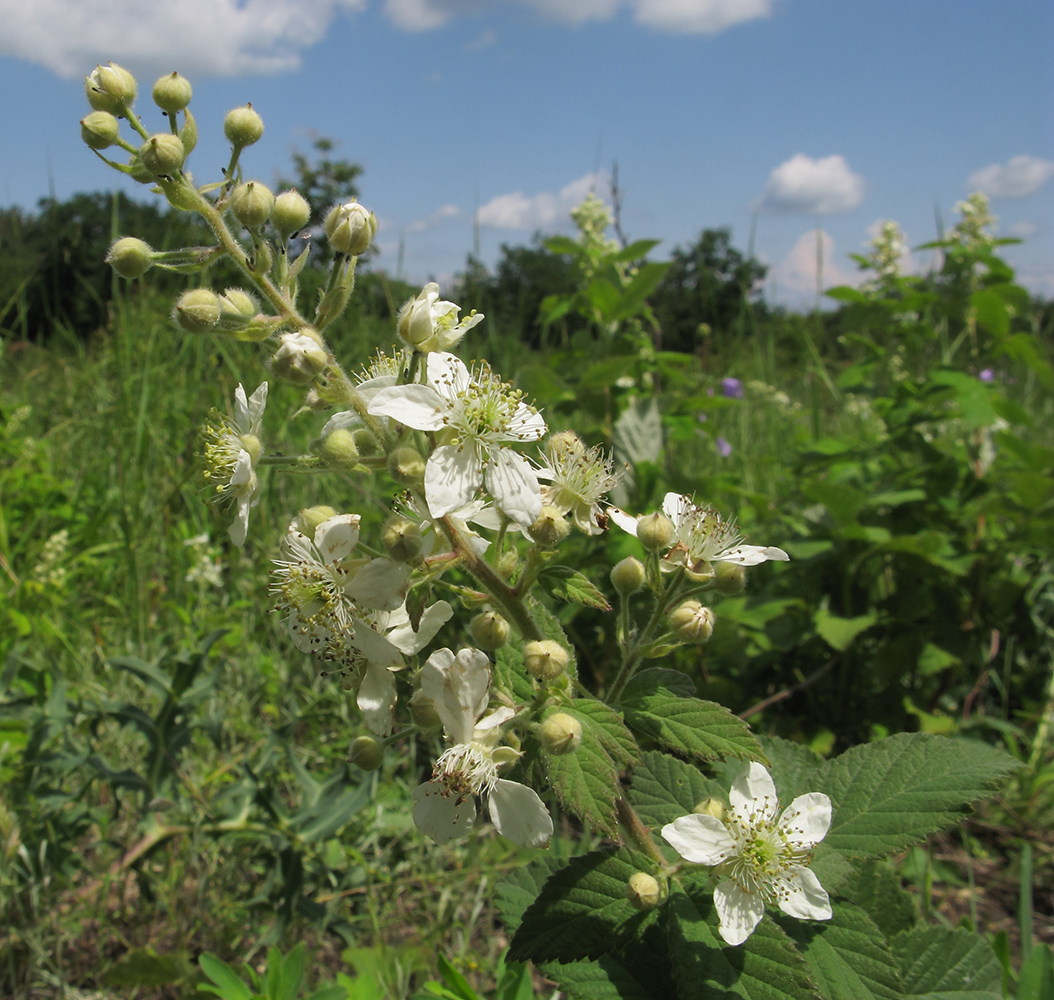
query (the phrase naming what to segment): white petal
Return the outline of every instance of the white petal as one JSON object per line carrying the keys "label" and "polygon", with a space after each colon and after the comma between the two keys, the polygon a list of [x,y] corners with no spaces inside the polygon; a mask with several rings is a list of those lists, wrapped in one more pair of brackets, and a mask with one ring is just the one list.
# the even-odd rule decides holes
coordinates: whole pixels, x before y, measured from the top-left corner
{"label": "white petal", "polygon": [[394,674],[384,667],[371,664],[367,669],[361,683],[357,697],[357,704],[369,729],[377,735],[386,736],[391,732],[396,700],[396,684]]}
{"label": "white petal", "polygon": [[539,440],[546,432],[547,428],[542,415],[529,406],[521,402],[511,418],[504,437],[505,440],[528,441]]}
{"label": "white petal", "polygon": [[251,425],[246,394],[243,386],[240,382],[235,391],[234,424],[240,433],[248,433]]}
{"label": "white petal", "polygon": [[718,885],[714,892],[714,902],[720,919],[719,932],[722,938],[729,944],[734,946],[741,944],[748,939],[764,915],[764,903],[759,895],[744,892],[731,881],[725,881]]}
{"label": "white petal", "polygon": [[788,838],[795,846],[810,849],[822,840],[828,831],[831,822],[832,810],[831,801],[826,794],[813,792],[799,796],[789,805],[780,818],[778,826],[788,833]]}
{"label": "white petal", "polygon": [[753,566],[769,560],[780,561],[789,561],[789,554],[777,547],[766,547],[750,545],[740,545],[732,549],[726,550],[713,558],[713,562],[728,562],[739,565],[748,566]]}
{"label": "white petal", "polygon": [[759,819],[774,819],[778,808],[778,801],[775,786],[767,770],[759,762],[751,762],[734,781],[729,794],[730,804],[743,821],[753,814]]}
{"label": "white petal", "polygon": [[235,519],[229,528],[229,535],[233,544],[240,548],[244,545],[246,539],[249,514],[251,506],[251,501],[249,495],[239,495],[237,501],[237,510]]}
{"label": "white petal", "polygon": [[476,815],[475,803],[471,797],[460,802],[454,795],[444,794],[443,786],[431,780],[415,788],[413,792],[414,805],[413,815],[416,826],[438,844],[442,845],[465,835],[471,827]]}
{"label": "white petal", "polygon": [[612,521],[624,530],[635,536],[637,535],[638,521],[638,517],[629,514],[616,507],[611,507],[606,511]]}
{"label": "white petal", "polygon": [[446,445],[436,449],[429,458],[426,467],[424,482],[426,498],[431,516],[437,518],[458,510],[472,499],[483,478],[483,471],[474,447]]}
{"label": "white petal", "polygon": [[412,571],[407,565],[394,562],[385,558],[378,558],[372,560],[360,569],[345,586],[345,593],[353,600],[365,607],[383,610],[391,610],[400,606],[405,599]]}
{"label": "white petal", "polygon": [[427,377],[430,384],[444,397],[451,399],[464,392],[470,385],[470,377],[467,367],[457,356],[444,352],[434,352],[429,354],[427,364]]}
{"label": "white petal", "polygon": [[409,427],[421,430],[434,431],[441,429],[444,425],[444,418],[448,409],[448,404],[438,393],[428,386],[417,384],[409,384],[400,386],[379,389],[368,404],[368,409],[371,414],[390,417]]}
{"label": "white petal", "polygon": [[508,706],[502,706],[488,713],[476,723],[473,732],[473,738],[478,741],[484,740],[487,733],[493,729],[502,725],[514,717],[516,713],[514,709]]}
{"label": "white petal", "polygon": [[534,790],[520,783],[499,778],[488,798],[487,804],[491,820],[498,832],[520,846],[529,847],[547,847],[554,829],[551,817],[543,802]]}
{"label": "white petal", "polygon": [[686,860],[695,863],[713,866],[721,863],[735,853],[736,845],[724,824],[715,817],[704,814],[690,814],[679,818],[663,827],[661,833],[664,839]]}
{"label": "white petal", "polygon": [[338,412],[329,419],[318,436],[323,439],[330,435],[333,431],[338,430],[350,429],[362,425],[362,419],[356,411],[352,410]]}
{"label": "white petal", "polygon": [[259,434],[260,428],[268,394],[268,382],[263,382],[249,398],[247,404],[247,418],[249,422],[248,431],[254,434]]}
{"label": "white petal", "polygon": [[777,885],[779,907],[785,913],[799,919],[809,919],[824,920],[831,919],[833,914],[828,895],[810,869],[802,867],[794,870]]}
{"label": "white petal", "polygon": [[386,633],[387,640],[407,655],[411,655],[419,651],[429,644],[442,626],[452,617],[453,608],[446,601],[438,601],[426,609],[422,615],[417,632],[414,632],[408,620],[400,622]]}
{"label": "white petal", "polygon": [[498,448],[485,470],[486,487],[502,510],[511,520],[526,526],[532,524],[541,513],[542,504],[539,484],[531,466],[522,456],[506,448]]}
{"label": "white petal", "polygon": [[465,744],[471,741],[476,721],[486,709],[491,675],[489,659],[481,651],[467,648],[460,650],[456,656],[449,649],[443,648],[432,654],[422,668],[422,691],[433,702],[448,735],[455,744]]}
{"label": "white petal", "polygon": [[358,540],[360,515],[342,514],[330,518],[318,525],[314,537],[314,542],[326,565],[349,557]]}
{"label": "white petal", "polygon": [[351,646],[364,655],[371,665],[382,667],[397,666],[402,664],[402,658],[399,650],[394,646],[383,636],[377,633],[366,621],[359,619],[354,619],[354,636],[350,636],[347,640]]}
{"label": "white petal", "polygon": [[695,506],[690,497],[672,492],[668,492],[665,496],[662,507],[664,514],[672,520],[675,526],[679,526],[685,513]]}

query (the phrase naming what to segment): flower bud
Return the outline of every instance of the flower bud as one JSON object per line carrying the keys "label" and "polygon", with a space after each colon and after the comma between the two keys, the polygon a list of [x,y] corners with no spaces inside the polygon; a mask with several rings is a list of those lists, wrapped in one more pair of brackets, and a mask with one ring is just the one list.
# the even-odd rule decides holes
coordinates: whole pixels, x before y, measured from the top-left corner
{"label": "flower bud", "polygon": [[152,265],[153,250],[146,242],[134,237],[123,237],[114,242],[111,246],[105,260],[122,278],[133,279],[142,276]]}
{"label": "flower bud", "polygon": [[470,623],[470,628],[475,646],[485,651],[494,651],[506,645],[511,635],[511,628],[507,620],[497,613],[492,611],[485,611],[475,616]]}
{"label": "flower bud", "polygon": [[694,600],[684,602],[669,615],[669,621],[672,629],[678,638],[684,642],[700,644],[707,642],[712,636],[715,618],[711,609]]}
{"label": "flower bud", "polygon": [[337,516],[337,510],[325,504],[299,510],[291,526],[310,539],[314,538],[315,532],[320,525],[331,518]]}
{"label": "flower bud", "polygon": [[219,322],[220,327],[225,330],[236,331],[244,329],[257,314],[258,308],[255,299],[247,292],[240,288],[228,288],[219,299],[221,311]]}
{"label": "flower bud", "polygon": [[524,664],[527,671],[531,676],[546,681],[554,680],[565,671],[570,661],[570,656],[566,649],[554,640],[539,640],[529,642],[524,646],[523,653]]}
{"label": "flower bud", "polygon": [[710,797],[696,804],[692,813],[703,815],[708,815],[722,821],[726,810],[724,804],[721,800],[712,797]]}
{"label": "flower bud", "polygon": [[224,121],[224,133],[235,149],[239,150],[256,142],[261,138],[264,130],[264,124],[262,118],[252,107],[251,102],[244,106],[236,108],[228,112]]}
{"label": "flower bud", "polygon": [[107,66],[98,65],[85,79],[85,92],[92,109],[108,112],[122,117],[132,105],[137,93],[135,80],[131,73],[111,61]]}
{"label": "flower bud", "polygon": [[82,139],[91,149],[100,150],[107,148],[117,142],[119,135],[119,122],[111,113],[104,111],[93,111],[80,121]]}
{"label": "flower bud", "polygon": [[178,298],[173,311],[173,315],[178,325],[187,333],[202,333],[210,331],[218,324],[221,309],[218,295],[209,289],[201,288],[186,291]]}
{"label": "flower bud", "polygon": [[308,327],[298,332],[282,334],[279,347],[271,359],[271,368],[276,376],[295,385],[307,385],[325,369],[329,362],[329,356],[322,343],[318,334]]}
{"label": "flower bud", "polygon": [[528,534],[541,547],[547,549],[554,549],[570,534],[571,526],[559,509],[550,505],[543,505],[540,515],[528,528]]}
{"label": "flower bud", "polygon": [[740,593],[745,589],[746,579],[746,570],[744,566],[728,562],[719,562],[714,565],[714,583],[717,590],[723,595],[734,595]]}
{"label": "flower bud", "polygon": [[351,255],[360,255],[368,249],[377,231],[377,223],[375,215],[353,200],[345,204],[335,206],[327,215],[324,225],[327,238],[336,253]]}
{"label": "flower bud", "polygon": [[382,542],[391,559],[397,562],[410,562],[420,557],[423,547],[423,543],[420,528],[418,524],[406,518],[396,515],[387,521],[382,530]]}
{"label": "flower bud", "polygon": [[637,536],[646,551],[652,552],[666,549],[671,545],[675,535],[675,527],[672,521],[659,511],[639,518],[637,526]]}
{"label": "flower bud", "polygon": [[327,466],[336,468],[353,469],[358,463],[358,452],[354,442],[354,436],[350,430],[343,428],[338,428],[329,433],[322,441],[319,450],[320,457]]}
{"label": "flower bud", "polygon": [[652,875],[642,872],[637,872],[628,880],[626,892],[627,897],[635,909],[643,911],[654,909],[662,901],[662,889],[659,882]]}
{"label": "flower bud", "polygon": [[296,232],[302,229],[309,221],[311,209],[306,199],[295,190],[287,190],[282,192],[275,198],[274,207],[271,214],[271,220],[276,229],[283,239],[288,239]]}
{"label": "flower bud", "polygon": [[242,225],[251,230],[259,229],[269,218],[275,203],[275,197],[268,187],[257,181],[250,181],[236,186],[231,194],[229,205],[230,212]]}
{"label": "flower bud", "polygon": [[381,743],[372,736],[360,736],[353,741],[348,760],[366,772],[378,769],[383,761],[384,749]]}
{"label": "flower bud", "polygon": [[439,729],[443,723],[432,700],[425,695],[424,691],[420,689],[415,690],[409,701],[409,707],[411,718],[418,728],[425,732]]}
{"label": "flower bud", "polygon": [[185,109],[192,99],[192,87],[189,81],[176,72],[163,76],[156,81],[152,90],[152,96],[156,105],[168,114],[174,114]]}
{"label": "flower bud", "polygon": [[556,455],[577,458],[583,457],[586,452],[585,444],[574,431],[564,430],[551,435],[547,445],[547,450]]}
{"label": "flower bud", "polygon": [[380,445],[375,435],[369,429],[360,427],[355,429],[353,433],[355,444],[360,456],[373,456],[378,454],[380,450]]}
{"label": "flower bud", "polygon": [[401,447],[394,450],[388,457],[388,472],[397,482],[406,485],[421,481],[424,477],[426,463],[424,457],[415,449],[411,447]]}
{"label": "flower bud", "polygon": [[159,133],[150,137],[139,150],[139,158],[144,168],[155,176],[167,176],[179,170],[185,159],[184,147],[179,137],[170,133]]}
{"label": "flower bud", "polygon": [[609,577],[617,593],[623,597],[627,597],[640,589],[645,580],[645,570],[643,564],[634,557],[626,557],[614,566]]}
{"label": "flower bud", "polygon": [[581,742],[582,734],[582,726],[579,720],[567,713],[557,712],[544,719],[539,730],[542,745],[549,754],[557,756],[573,752],[577,749]]}
{"label": "flower bud", "polygon": [[129,176],[138,183],[145,184],[155,184],[155,177],[145,167],[142,163],[139,152],[131,154],[129,161]]}

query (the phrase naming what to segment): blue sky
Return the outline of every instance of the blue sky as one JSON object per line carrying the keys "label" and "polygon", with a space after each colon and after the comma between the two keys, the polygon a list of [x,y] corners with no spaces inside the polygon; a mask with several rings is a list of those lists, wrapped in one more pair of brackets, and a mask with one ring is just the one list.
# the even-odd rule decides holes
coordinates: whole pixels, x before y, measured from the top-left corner
{"label": "blue sky", "polygon": [[823,230],[825,285],[855,278],[850,252],[861,252],[881,219],[898,220],[912,245],[935,238],[937,213],[951,225],[955,204],[978,187],[989,192],[1001,235],[1022,236],[1025,243],[1006,252],[1025,285],[1054,297],[1054,9],[1049,0],[1017,0],[999,5],[968,0],[343,0],[184,0],[161,5],[140,0],[0,0],[0,90],[5,96],[0,154],[0,204],[32,206],[41,196],[111,188],[116,178],[80,144],[78,121],[87,111],[81,79],[98,61],[115,60],[140,76],[139,112],[154,130],[165,126],[148,97],[154,78],[175,68],[191,79],[202,140],[188,164],[200,184],[216,178],[228,155],[220,126],[225,110],[250,100],[266,120],[265,137],[242,158],[248,174],[270,184],[318,134],[338,141],[338,154],[364,165],[361,199],[381,220],[379,265],[395,272],[402,240],[404,277],[448,283],[473,248],[475,215],[482,258],[493,264],[503,243],[527,243],[535,231],[569,231],[568,211],[593,186],[606,198],[611,163],[618,162],[625,232],[632,238],[662,238],[656,259],[692,242],[704,227],[731,226],[735,245],[746,249],[755,219],[755,251],[771,268],[766,294],[783,305],[810,305],[814,298],[817,227]]}

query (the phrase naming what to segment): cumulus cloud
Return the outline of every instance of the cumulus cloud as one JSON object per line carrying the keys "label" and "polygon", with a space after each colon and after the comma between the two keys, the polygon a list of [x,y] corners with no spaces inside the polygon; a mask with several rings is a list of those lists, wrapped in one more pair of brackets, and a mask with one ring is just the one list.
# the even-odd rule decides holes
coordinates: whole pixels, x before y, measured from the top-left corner
{"label": "cumulus cloud", "polygon": [[422,233],[435,228],[447,220],[458,217],[461,213],[457,205],[446,204],[425,217],[414,221],[407,225],[406,232],[411,233]]}
{"label": "cumulus cloud", "polygon": [[839,285],[858,285],[865,276],[859,271],[847,269],[837,260],[834,239],[824,230],[809,230],[802,235],[782,261],[770,269],[769,280],[774,283],[778,294],[786,294],[798,303],[816,295],[818,284],[818,270],[822,290]]}
{"label": "cumulus cloud", "polygon": [[499,229],[522,230],[532,230],[549,227],[566,218],[571,209],[578,205],[597,184],[597,175],[591,172],[567,185],[557,193],[543,192],[528,196],[519,191],[497,196],[479,208],[477,217],[479,225]]}
{"label": "cumulus cloud", "polygon": [[865,184],[862,176],[851,171],[843,156],[837,155],[814,159],[799,153],[783,163],[771,172],[757,206],[764,211],[783,214],[825,215],[849,211],[859,206],[863,198]]}
{"label": "cumulus cloud", "polygon": [[1011,158],[1005,164],[993,164],[979,170],[970,175],[966,187],[973,192],[979,190],[991,197],[1021,197],[1029,195],[1040,189],[1054,173],[1054,162],[1027,155],[1020,155]]}
{"label": "cumulus cloud", "polygon": [[275,73],[296,69],[301,64],[301,51],[321,41],[336,13],[364,9],[367,0],[195,0],[182,0],[178,3],[145,3],[140,0],[32,0],[0,0],[0,55],[14,56],[44,66],[64,78],[84,76],[97,62],[112,60],[138,73],[169,73],[176,64],[185,76]]}
{"label": "cumulus cloud", "polygon": [[774,4],[773,0],[633,0],[632,5],[636,22],[659,30],[681,33],[716,34],[742,22],[769,16]]}

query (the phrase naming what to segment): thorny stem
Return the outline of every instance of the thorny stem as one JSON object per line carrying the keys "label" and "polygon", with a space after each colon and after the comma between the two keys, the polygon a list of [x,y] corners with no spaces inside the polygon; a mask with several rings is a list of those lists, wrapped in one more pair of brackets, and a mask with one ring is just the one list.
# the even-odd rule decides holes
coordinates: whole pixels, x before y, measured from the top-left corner
{"label": "thorny stem", "polygon": [[666,865],[666,859],[659,850],[640,818],[626,799],[620,796],[616,803],[617,812],[619,820],[629,837],[637,847],[661,864]]}

